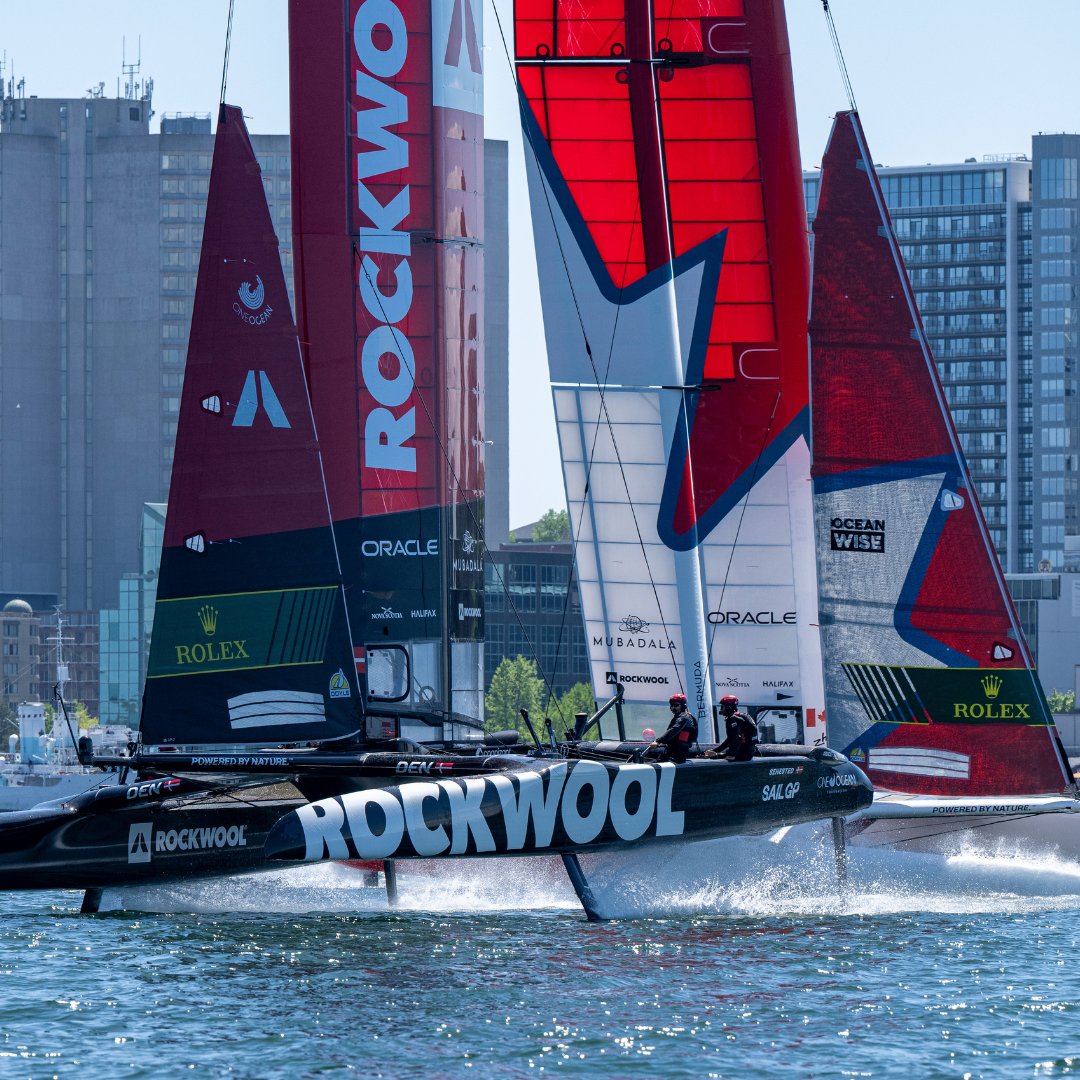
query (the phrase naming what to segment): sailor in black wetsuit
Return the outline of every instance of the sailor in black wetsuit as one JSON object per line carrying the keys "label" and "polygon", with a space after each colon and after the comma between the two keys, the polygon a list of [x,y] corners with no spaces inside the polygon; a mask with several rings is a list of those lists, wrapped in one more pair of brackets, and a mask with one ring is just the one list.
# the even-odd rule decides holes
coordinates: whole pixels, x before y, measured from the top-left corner
{"label": "sailor in black wetsuit", "polygon": [[669,700],[672,718],[665,732],[649,745],[649,749],[664,749],[668,760],[678,764],[686,761],[691,747],[697,740],[698,728],[697,719],[688,711],[686,694],[676,693]]}
{"label": "sailor in black wetsuit", "polygon": [[705,757],[725,757],[731,761],[748,761],[753,757],[757,736],[756,726],[749,716],[737,710],[738,698],[733,695],[726,695],[720,699],[720,711],[725,720],[726,740],[714,751],[707,751]]}

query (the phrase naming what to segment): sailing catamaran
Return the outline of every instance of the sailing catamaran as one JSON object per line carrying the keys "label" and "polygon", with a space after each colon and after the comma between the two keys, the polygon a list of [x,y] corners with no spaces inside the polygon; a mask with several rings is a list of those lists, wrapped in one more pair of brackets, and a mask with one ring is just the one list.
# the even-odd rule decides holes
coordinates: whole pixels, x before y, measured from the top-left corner
{"label": "sailing catamaran", "polygon": [[[516,7],[516,57],[548,350],[594,682],[598,697],[619,684],[632,704],[662,706],[674,690],[687,693],[705,739],[714,731],[713,700],[732,689],[745,691],[774,729],[788,727],[790,761],[757,758],[752,805],[793,800],[862,789],[861,773],[809,778],[804,770],[822,753],[797,747],[805,734],[816,736],[824,701],[816,625],[806,335],[809,265],[783,4],[713,1],[689,13],[660,15],[645,1],[607,15],[558,0],[521,0]],[[267,847],[279,858],[308,860],[594,850],[625,845],[624,826],[644,840],[664,835],[666,813],[644,822],[666,782],[612,775],[609,764],[559,762],[520,782],[514,773],[477,782],[440,780],[393,792],[355,792],[300,808],[272,831]],[[686,837],[760,831],[763,819],[728,805],[709,825],[711,794],[688,786]],[[676,767],[707,786],[708,760]],[[630,789],[646,809],[639,820],[620,801]],[[591,791],[586,826],[578,821],[577,798],[586,787]],[[592,751],[626,756],[631,746],[602,743]],[[460,30],[450,54],[462,63],[465,51]]]}
{"label": "sailing catamaran", "polygon": [[[132,783],[100,788],[82,798],[0,818],[0,880],[6,888],[82,887],[92,891],[107,886],[277,868],[276,857],[384,859],[411,856],[560,853],[587,909],[591,902],[577,852],[716,837],[850,814],[870,802],[870,787],[858,769],[827,748],[780,747],[749,763],[698,759],[682,764],[647,760],[641,743],[585,743],[582,728],[545,745],[481,738],[477,676],[481,625],[470,584],[480,587],[467,539],[478,523],[479,418],[459,377],[480,378],[467,269],[479,220],[417,201],[419,221],[410,221],[408,187],[365,180],[399,176],[410,132],[397,83],[416,94],[416,70],[404,69],[410,26],[429,45],[432,11],[419,2],[400,25],[381,22],[387,5],[366,0],[352,6],[296,4],[293,9],[298,288],[304,353],[298,346],[258,165],[239,110],[222,104],[216,141],[138,750]],[[416,298],[422,281],[441,282],[459,301],[451,319],[458,366],[450,376],[438,357],[449,348]],[[452,95],[432,112],[458,144],[470,129]],[[450,192],[463,192],[459,159],[435,153]],[[338,125],[355,93],[364,95],[373,115]],[[425,327],[435,354],[426,376],[417,359]],[[414,601],[409,619],[380,618]],[[333,109],[324,101],[326,81],[341,94]]]}
{"label": "sailing catamaran", "polygon": [[1055,849],[1080,858],[1080,823],[1061,811],[1080,811],[1074,782],[995,553],[917,310],[858,115],[838,114],[823,162],[815,234],[812,316],[810,320],[815,506],[820,604],[829,742],[868,772],[877,789],[872,807],[860,815],[856,843],[942,850],[961,844],[994,847],[1007,840],[1025,851]]}

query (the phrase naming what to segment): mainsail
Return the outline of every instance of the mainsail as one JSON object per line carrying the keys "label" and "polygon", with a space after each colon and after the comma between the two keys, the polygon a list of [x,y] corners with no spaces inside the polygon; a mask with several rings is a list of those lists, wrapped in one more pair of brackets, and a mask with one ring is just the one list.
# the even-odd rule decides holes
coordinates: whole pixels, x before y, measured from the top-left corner
{"label": "mainsail", "polygon": [[258,166],[240,110],[223,105],[219,116],[167,514],[141,726],[143,743],[211,744],[326,739],[350,733],[362,726],[339,570],[309,400],[278,249]]}
{"label": "mainsail", "polygon": [[[357,671],[369,701],[415,719],[407,733],[422,738],[465,735],[444,720],[483,720],[483,439],[481,351],[483,256],[482,8],[476,0],[346,0],[290,0],[290,68],[294,230],[298,320],[317,421],[325,449],[330,500],[345,575]],[[368,735],[399,735],[393,717],[371,717]]]}
{"label": "mainsail", "polygon": [[609,6],[597,0],[517,0],[515,44],[548,356],[594,686],[599,697],[614,681],[625,683],[628,701],[658,702],[683,689],[708,734],[714,699],[731,692],[784,726],[792,739],[814,738],[822,705],[809,475],[806,328],[809,262],[786,28],[781,0],[709,0],[657,9],[647,0]]}
{"label": "mainsail", "polygon": [[878,786],[919,794],[980,796],[1061,792],[1070,782],[1054,727],[987,530],[914,300],[857,113],[838,114],[823,163],[815,235],[811,336],[815,515],[829,742],[863,766]]}

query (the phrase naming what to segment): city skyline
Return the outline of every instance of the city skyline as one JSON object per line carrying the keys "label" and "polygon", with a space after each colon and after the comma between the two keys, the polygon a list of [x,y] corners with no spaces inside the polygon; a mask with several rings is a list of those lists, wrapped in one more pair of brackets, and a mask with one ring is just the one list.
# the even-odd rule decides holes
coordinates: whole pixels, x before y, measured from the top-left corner
{"label": "city skyline", "polygon": [[[1080,39],[1080,6],[1065,0],[1038,0],[1028,11],[1039,18],[1017,19],[1015,8],[999,0],[956,0],[946,7],[923,0],[903,4],[903,20],[883,18],[883,5],[834,0],[832,6],[858,102],[880,164],[895,165],[954,162],[987,154],[1030,152],[1030,137],[1034,132],[1076,130],[1075,111],[1059,88],[1062,73],[1068,70],[1070,44]],[[116,0],[103,8],[65,3],[47,10],[24,9],[6,24],[0,47],[5,53],[4,80],[26,78],[25,93],[46,97],[83,96],[104,82],[103,95],[115,97],[124,51],[130,64],[142,52],[139,79],[154,78],[155,122],[163,113],[213,113],[219,89],[228,5],[222,0],[193,0],[179,17],[176,9],[151,7],[128,0]],[[488,136],[510,141],[511,523],[529,522],[563,499],[547,379],[519,135],[510,74],[490,5],[485,8]],[[236,5],[227,96],[243,106],[254,132],[282,133],[288,130],[286,0],[242,0]],[[803,162],[810,168],[820,158],[833,112],[847,105],[819,0],[789,0],[788,9]],[[498,4],[503,27],[510,31],[509,2]]]}

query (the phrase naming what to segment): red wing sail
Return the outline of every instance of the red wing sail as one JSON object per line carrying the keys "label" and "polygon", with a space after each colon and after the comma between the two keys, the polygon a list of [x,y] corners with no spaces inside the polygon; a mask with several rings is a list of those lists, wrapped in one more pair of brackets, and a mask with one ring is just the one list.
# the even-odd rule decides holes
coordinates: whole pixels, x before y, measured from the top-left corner
{"label": "red wing sail", "polygon": [[320,459],[295,328],[258,165],[239,109],[222,106],[216,139],[167,514],[142,723],[143,742],[222,743],[332,738],[357,730],[361,723],[341,586]]}
{"label": "red wing sail", "polygon": [[786,27],[781,0],[704,0],[657,8],[646,1],[516,0],[516,57],[549,365],[595,688],[623,682],[632,701],[661,702],[677,689],[686,692],[703,731],[711,730],[713,700],[732,691],[787,738],[813,737],[822,703],[809,483],[807,346],[808,252]]}
{"label": "red wing sail", "polygon": [[824,161],[816,221],[811,335],[815,514],[818,534],[818,571],[830,741],[864,765],[879,786],[922,794],[991,795],[1061,791],[1068,781],[1052,722],[988,533],[914,301],[856,113],[838,115]]}
{"label": "red wing sail", "polygon": [[348,0],[338,3],[290,0],[290,69],[295,251],[299,321],[317,423],[326,448],[328,486],[346,581],[357,656],[366,656],[370,677],[375,655],[408,675],[383,685],[378,697],[433,720],[453,713],[477,724],[482,716],[483,569],[482,358],[481,352],[483,248],[482,8],[478,0]]}
{"label": "red wing sail", "polygon": [[[515,7],[517,68],[534,149],[540,151],[554,192],[565,186],[606,277],[617,290],[634,286],[721,235],[724,261],[704,321],[694,328],[695,339],[678,383],[689,388],[687,416],[671,449],[658,525],[664,542],[675,549],[691,549],[716,525],[761,474],[759,458],[771,463],[805,430],[807,397],[805,326],[808,267],[793,95],[783,9],[779,1],[701,0],[654,11],[649,3],[569,3],[564,0],[519,0]],[[593,348],[607,353],[607,341],[592,341]],[[582,354],[579,337],[571,354]]]}

